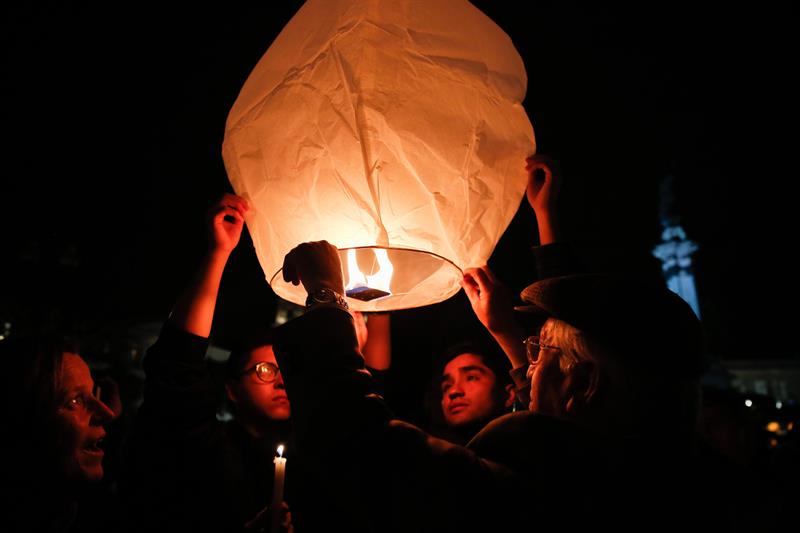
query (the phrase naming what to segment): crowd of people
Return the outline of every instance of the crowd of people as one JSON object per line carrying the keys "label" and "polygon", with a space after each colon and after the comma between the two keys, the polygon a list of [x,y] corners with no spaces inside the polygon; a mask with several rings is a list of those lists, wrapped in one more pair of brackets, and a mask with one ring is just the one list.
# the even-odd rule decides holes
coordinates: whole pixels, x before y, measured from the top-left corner
{"label": "crowd of people", "polygon": [[[487,265],[465,269],[461,285],[486,335],[461,340],[440,354],[424,400],[430,424],[424,428],[397,418],[384,392],[392,367],[391,313],[363,315],[348,308],[338,250],[326,241],[301,243],[284,258],[283,279],[304,288],[310,299],[304,314],[279,327],[266,326],[240,338],[227,360],[223,382],[214,379],[206,359],[223,271],[240,239],[249,207],[245,198],[225,193],[207,214],[208,250],[144,359],[145,385],[143,399],[115,457],[114,484],[106,480],[104,444],[123,408],[113,383],[95,382],[77,346],[64,339],[39,336],[2,340],[6,460],[3,464],[3,525],[7,531],[452,531],[573,530],[604,527],[619,531],[696,529],[706,531],[778,530],[789,519],[792,478],[774,486],[770,468],[757,469],[735,460],[701,430],[701,378],[707,367],[701,324],[689,305],[669,290],[658,274],[630,270],[587,272],[560,233],[556,211],[561,177],[554,162],[540,155],[527,158],[527,199],[536,215],[539,246],[533,250],[537,273],[517,302]],[[276,480],[276,452],[285,444],[287,471]],[[233,417],[219,417],[221,396]],[[796,455],[784,464],[796,471]]]}

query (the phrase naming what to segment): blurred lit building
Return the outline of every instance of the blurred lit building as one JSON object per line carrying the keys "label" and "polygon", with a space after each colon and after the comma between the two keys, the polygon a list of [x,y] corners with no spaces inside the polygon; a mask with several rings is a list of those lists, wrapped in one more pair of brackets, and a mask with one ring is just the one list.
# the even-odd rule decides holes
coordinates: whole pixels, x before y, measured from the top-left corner
{"label": "blurred lit building", "polygon": [[[714,361],[711,369],[704,379],[704,385],[721,389],[731,389],[745,396],[766,399],[778,409],[796,405],[800,397],[800,360],[769,358],[770,354],[754,352],[754,357],[765,357],[761,359],[738,360],[728,359]],[[702,318],[692,265],[692,255],[700,248],[697,243],[689,239],[680,223],[675,192],[675,178],[668,175],[660,183],[660,218],[663,230],[661,242],[651,251],[661,262],[663,275],[670,290],[682,297],[692,308],[698,317]]]}
{"label": "blurred lit building", "polygon": [[663,274],[670,290],[682,297],[691,307],[697,316],[701,317],[694,277],[692,270],[692,254],[698,250],[698,245],[689,239],[680,223],[680,218],[675,210],[674,179],[671,175],[661,181],[661,191],[660,218],[663,229],[661,236],[662,240],[653,250],[653,255],[661,260]]}

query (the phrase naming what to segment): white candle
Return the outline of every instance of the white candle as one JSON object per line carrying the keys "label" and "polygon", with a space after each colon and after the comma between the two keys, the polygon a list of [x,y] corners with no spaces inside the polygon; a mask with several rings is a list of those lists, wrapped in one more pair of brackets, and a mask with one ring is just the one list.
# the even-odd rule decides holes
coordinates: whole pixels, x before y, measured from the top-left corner
{"label": "white candle", "polygon": [[274,458],[275,470],[273,492],[273,497],[272,501],[274,505],[283,502],[285,469],[286,465],[286,458],[282,457],[284,450],[284,445],[279,445],[277,449],[279,456]]}

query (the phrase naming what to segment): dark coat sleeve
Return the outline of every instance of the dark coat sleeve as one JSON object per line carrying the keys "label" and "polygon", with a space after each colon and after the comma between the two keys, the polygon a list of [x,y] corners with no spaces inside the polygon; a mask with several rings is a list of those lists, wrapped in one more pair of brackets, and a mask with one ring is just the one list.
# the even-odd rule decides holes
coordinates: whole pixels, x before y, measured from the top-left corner
{"label": "dark coat sleeve", "polygon": [[142,431],[158,431],[162,440],[208,438],[218,430],[216,412],[219,398],[217,389],[212,380],[205,360],[205,356],[209,343],[208,339],[200,337],[179,329],[166,322],[157,342],[149,349],[143,362],[146,378],[143,403],[137,415]]}
{"label": "dark coat sleeve", "polygon": [[146,375],[144,397],[126,446],[127,467],[122,489],[130,511],[131,530],[236,530],[243,522],[234,510],[238,504],[229,495],[234,487],[226,485],[226,480],[235,478],[237,473],[230,468],[236,465],[227,442],[223,425],[216,417],[219,394],[205,361],[208,340],[188,333],[166,323],[157,342],[147,352],[143,365]]}
{"label": "dark coat sleeve", "polygon": [[536,279],[540,280],[548,278],[574,274],[585,271],[585,268],[575,252],[571,244],[559,242],[540,246],[536,246],[532,248],[534,263],[536,271]]}

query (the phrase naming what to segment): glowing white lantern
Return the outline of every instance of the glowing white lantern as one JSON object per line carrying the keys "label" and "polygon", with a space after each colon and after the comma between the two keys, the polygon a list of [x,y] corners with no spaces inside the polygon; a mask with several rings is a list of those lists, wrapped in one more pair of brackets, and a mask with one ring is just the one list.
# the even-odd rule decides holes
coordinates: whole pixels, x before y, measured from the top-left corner
{"label": "glowing white lantern", "polygon": [[308,0],[275,40],[250,75],[228,117],[223,148],[226,169],[235,192],[249,199],[252,208],[246,220],[262,267],[276,294],[301,305],[305,300],[304,289],[284,283],[280,270],[285,254],[302,241],[328,240],[341,250],[351,308],[366,311],[408,308],[440,302],[458,292],[462,269],[485,264],[519,206],[527,183],[523,160],[535,150],[533,129],[521,104],[528,84],[524,66],[508,35],[466,0]]}

